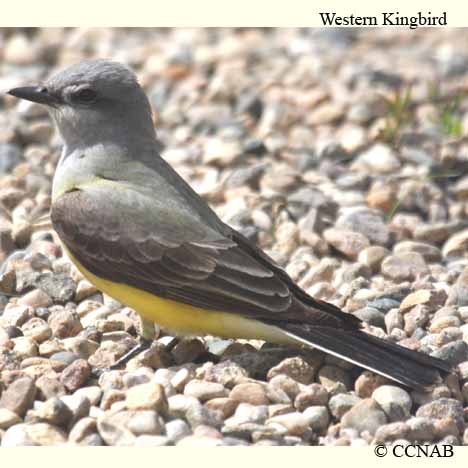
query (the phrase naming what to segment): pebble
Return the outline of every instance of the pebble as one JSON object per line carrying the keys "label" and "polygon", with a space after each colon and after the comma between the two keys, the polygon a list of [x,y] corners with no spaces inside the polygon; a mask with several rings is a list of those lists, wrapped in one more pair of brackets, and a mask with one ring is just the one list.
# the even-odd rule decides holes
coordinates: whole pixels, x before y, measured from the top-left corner
{"label": "pebble", "polygon": [[64,445],[67,441],[67,434],[63,430],[56,427],[50,424],[46,423],[37,423],[30,425],[26,426],[25,430],[27,434],[34,444],[34,445],[45,446],[53,446]]}
{"label": "pebble", "polygon": [[25,359],[39,355],[38,354],[38,347],[36,343],[32,338],[28,337],[20,336],[11,340],[14,344],[13,350],[17,357],[21,359]]}
{"label": "pebble", "polygon": [[468,345],[465,341],[461,340],[456,340],[441,347],[432,353],[432,357],[433,356],[448,362],[454,366],[468,360]]}
{"label": "pebble", "polygon": [[410,430],[407,436],[410,440],[421,441],[432,441],[435,435],[435,429],[433,419],[426,417],[413,417],[405,421]]}
{"label": "pebble", "polygon": [[0,318],[2,322],[3,327],[20,327],[25,324],[28,319],[32,318],[33,311],[31,307],[27,306],[19,306],[17,307],[12,307],[5,310]]}
{"label": "pebble", "polygon": [[282,361],[277,365],[271,368],[267,375],[267,379],[270,380],[278,375],[283,374],[300,383],[304,384],[308,384],[312,382],[317,369],[309,364],[307,361],[300,357],[291,357],[293,358],[288,358]]}
{"label": "pebble", "polygon": [[296,381],[285,374],[279,374],[270,379],[268,386],[274,390],[279,390],[277,391],[283,392],[293,401],[300,392],[300,386]]}
{"label": "pebble", "polygon": [[353,260],[357,259],[361,251],[370,246],[369,240],[365,236],[360,233],[347,230],[333,228],[329,228],[323,232],[323,236],[328,243],[347,258]]}
{"label": "pebble", "polygon": [[228,396],[228,392],[221,383],[208,382],[194,379],[187,383],[184,389],[184,395],[195,398],[203,402],[210,400],[210,399],[224,397]]}
{"label": "pebble", "polygon": [[404,390],[398,387],[390,385],[382,385],[373,392],[372,397],[380,406],[387,416],[389,422],[402,421],[406,420],[410,416],[410,412],[412,405],[412,401],[410,395]]}
{"label": "pebble", "polygon": [[192,339],[190,340],[183,340],[175,346],[171,353],[174,358],[175,363],[178,365],[188,362],[192,362],[194,360],[203,353],[205,352],[205,348],[202,342],[198,339]]}
{"label": "pebble", "polygon": [[267,425],[274,425],[278,424],[286,428],[289,433],[287,434],[300,436],[304,434],[310,427],[310,415],[309,417],[302,413],[296,412],[292,412],[287,414],[276,416],[269,418],[266,422]]}
{"label": "pebble", "polygon": [[267,405],[253,405],[246,403],[240,403],[237,407],[233,416],[225,420],[225,425],[238,425],[246,423],[252,423],[263,424],[268,417],[268,409]]}
{"label": "pebble", "polygon": [[454,285],[450,289],[447,301],[447,304],[450,305],[464,306],[468,305],[468,268],[465,268],[458,278]]}
{"label": "pebble", "polygon": [[107,445],[114,446],[128,446],[134,444],[136,437],[129,428],[128,426],[133,417],[139,413],[135,411],[122,411],[115,413],[104,413],[97,421],[97,427],[99,435]]}
{"label": "pebble", "polygon": [[391,148],[386,145],[379,143],[377,143],[366,151],[360,154],[353,164],[351,165],[351,169],[367,173],[387,174],[396,172],[400,166],[400,162]]}
{"label": "pebble", "polygon": [[244,369],[234,362],[227,360],[214,365],[207,370],[204,377],[206,381],[220,384],[226,388],[231,388],[238,384],[243,383],[247,379],[248,375],[245,369]]}
{"label": "pebble", "polygon": [[417,305],[410,310],[404,314],[404,330],[407,335],[410,336],[418,329],[422,329],[429,321],[430,317],[430,311],[428,307],[423,305]]}
{"label": "pebble", "polygon": [[89,415],[91,407],[90,401],[86,397],[82,395],[73,394],[71,395],[64,395],[59,398],[65,403],[72,413],[72,418],[69,424],[73,424],[80,419]]}
{"label": "pebble", "polygon": [[64,304],[72,300],[75,295],[76,289],[76,283],[68,276],[64,274],[55,274],[47,272],[48,273],[43,273],[36,279],[35,283],[37,287],[51,298],[54,303]]}
{"label": "pebble", "polygon": [[205,406],[209,409],[220,412],[223,418],[226,419],[233,415],[236,409],[239,404],[239,401],[233,399],[228,397],[223,397],[219,398],[214,398],[206,402]]}
{"label": "pebble", "polygon": [[41,343],[47,340],[52,336],[52,332],[49,326],[46,321],[38,317],[34,317],[26,322],[21,328],[24,335],[30,337],[37,343]]}
{"label": "pebble", "polygon": [[242,383],[233,387],[229,395],[230,398],[237,401],[247,403],[254,405],[267,405],[269,401],[264,387],[258,383]]}
{"label": "pebble", "polygon": [[375,433],[373,442],[377,444],[388,443],[392,441],[400,441],[406,439],[410,433],[410,429],[406,423],[402,422],[393,422],[382,426],[377,429]]}
{"label": "pebble", "polygon": [[135,412],[133,416],[127,423],[127,427],[133,434],[137,435],[141,435],[145,434],[150,435],[161,435],[164,430],[163,423],[159,415],[156,411],[148,410],[141,410]]}
{"label": "pebble", "polygon": [[21,424],[16,424],[8,428],[4,434],[1,440],[1,447],[31,446],[36,446],[37,444],[30,436],[27,430],[28,426],[25,424],[19,423]]}
{"label": "pebble", "polygon": [[412,241],[403,241],[396,244],[393,250],[395,253],[414,252],[418,253],[423,256],[424,260],[429,263],[434,262],[440,261],[441,257],[441,252],[439,248],[428,243]]}
{"label": "pebble", "polygon": [[76,336],[83,328],[78,316],[72,312],[65,309],[63,309],[53,313],[49,316],[48,323],[52,331],[53,335],[59,338],[64,338]]}
{"label": "pebble", "polygon": [[202,405],[198,400],[193,401],[195,402],[190,402],[185,414],[186,419],[193,431],[193,429],[200,425],[206,425],[216,427],[218,427],[221,423],[219,414]]}
{"label": "pebble", "polygon": [[318,379],[321,385],[323,385],[330,394],[336,394],[346,392],[346,390],[350,388],[351,382],[349,374],[344,370],[336,366],[326,365],[321,368],[318,374]]}
{"label": "pebble", "polygon": [[97,432],[97,423],[95,418],[89,417],[84,417],[77,422],[71,429],[69,435],[69,442],[73,444],[81,445],[86,446],[99,446],[104,445],[104,442]]}
{"label": "pebble", "polygon": [[417,410],[416,415],[418,417],[423,417],[437,419],[452,418],[459,428],[463,428],[464,426],[463,406],[459,401],[451,398],[439,398],[439,399],[423,405]]}
{"label": "pebble", "polygon": [[75,360],[62,371],[60,378],[60,380],[63,384],[67,390],[73,392],[81,387],[86,383],[89,378],[91,374],[91,369],[89,365],[86,360],[80,359]]}
{"label": "pebble", "polygon": [[15,413],[19,416],[24,416],[27,410],[31,408],[36,394],[36,388],[32,379],[28,377],[22,377],[12,382],[1,395],[0,400],[0,408],[5,408]]}
{"label": "pebble", "polygon": [[[126,388],[130,388],[136,385],[145,384],[150,382],[155,375],[154,371],[147,367],[143,367],[137,370],[125,373],[122,378],[123,383]],[[169,382],[166,379],[165,383]]]}
{"label": "pebble", "polygon": [[18,304],[32,307],[34,308],[47,307],[52,306],[53,302],[51,298],[48,294],[43,291],[39,289],[34,289],[36,290],[31,291],[20,298]]}
{"label": "pebble", "polygon": [[444,290],[428,289],[421,289],[410,294],[402,301],[400,305],[400,309],[403,313],[408,310],[418,305],[423,305],[427,307],[431,312],[441,307],[445,302],[447,298],[447,294]]}
{"label": "pebble", "polygon": [[329,412],[326,406],[311,406],[306,409],[303,413],[309,420],[309,424],[311,429],[317,432],[321,433],[326,430],[328,426],[330,421],[330,417]]}
{"label": "pebble", "polygon": [[400,282],[409,280],[413,280],[420,276],[428,274],[429,270],[422,255],[415,252],[403,252],[386,257],[381,266],[381,270],[383,275],[397,282]]}
{"label": "pebble", "polygon": [[466,250],[468,246],[468,228],[463,230],[455,233],[447,240],[443,246],[442,251],[442,256],[447,259],[447,258],[451,259],[459,257],[463,257]]}
{"label": "pebble", "polygon": [[384,246],[389,243],[390,237],[390,232],[387,226],[384,222],[383,218],[380,212],[376,210],[359,208],[350,210],[338,218],[335,224],[336,229],[348,230],[362,234],[373,245],[377,245]]}
{"label": "pebble", "polygon": [[330,399],[328,406],[332,415],[337,419],[341,419],[349,410],[363,400],[355,395],[348,393],[340,393],[333,396]]}
{"label": "pebble", "polygon": [[373,307],[366,307],[355,311],[354,310],[353,314],[364,322],[372,326],[378,327],[384,329],[385,327],[385,314],[377,309]]}
{"label": "pebble", "polygon": [[37,379],[35,383],[39,396],[46,400],[53,397],[59,397],[66,394],[66,390],[64,385],[62,384],[57,376],[42,375]]}
{"label": "pebble", "polygon": [[365,399],[352,407],[341,419],[341,426],[344,428],[349,428],[357,430],[360,433],[367,431],[372,435],[374,435],[378,428],[386,424],[388,420],[387,417],[379,404],[372,399]]}
{"label": "pebble", "polygon": [[358,262],[367,266],[374,272],[376,273],[380,271],[381,264],[385,257],[388,255],[389,251],[385,247],[378,245],[373,245],[364,249],[359,253],[357,258]]}
{"label": "pebble", "polygon": [[20,147],[14,144],[8,143],[0,143],[0,174],[5,174],[9,172],[17,165],[22,161],[23,155]]}
{"label": "pebble", "polygon": [[154,410],[161,414],[165,414],[168,412],[169,406],[166,395],[165,394],[164,387],[160,384],[150,382],[145,384],[135,385],[128,390],[126,394],[125,403],[128,410]]}
{"label": "pebble", "polygon": [[65,426],[71,421],[73,414],[69,407],[61,400],[56,397],[52,397],[44,402],[38,409],[29,411],[27,416],[29,421],[45,422],[57,426]]}
{"label": "pebble", "polygon": [[1,408],[0,409],[0,429],[3,430],[7,429],[12,426],[21,422],[21,418],[14,412],[9,409],[3,407]]}
{"label": "pebble", "polygon": [[302,412],[307,408],[313,406],[326,406],[329,400],[329,395],[325,387],[319,384],[314,383],[301,390],[295,397],[294,402],[294,406],[297,410]]}
{"label": "pebble", "polygon": [[191,429],[184,420],[180,419],[175,419],[166,423],[165,427],[166,435],[170,442],[175,443],[191,434]]}

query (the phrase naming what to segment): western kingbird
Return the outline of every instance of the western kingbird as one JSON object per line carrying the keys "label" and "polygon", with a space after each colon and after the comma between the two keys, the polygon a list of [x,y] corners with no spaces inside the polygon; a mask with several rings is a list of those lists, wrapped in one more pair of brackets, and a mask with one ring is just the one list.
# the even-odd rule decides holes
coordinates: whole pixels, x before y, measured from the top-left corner
{"label": "western kingbird", "polygon": [[287,273],[253,243],[224,223],[159,154],[149,101],[133,73],[121,64],[104,60],[87,60],[67,68],[50,79],[42,86],[16,88],[9,91],[11,95],[46,105],[65,145],[54,177],[51,212],[52,223],[68,255],[85,277],[102,291],[134,309],[145,319],[182,334],[206,334],[230,338],[259,339],[274,343],[314,347],[416,389],[430,388],[440,378],[438,371],[450,372],[451,366],[442,360],[403,347],[364,332],[359,319],[326,302],[314,299],[294,283]]}

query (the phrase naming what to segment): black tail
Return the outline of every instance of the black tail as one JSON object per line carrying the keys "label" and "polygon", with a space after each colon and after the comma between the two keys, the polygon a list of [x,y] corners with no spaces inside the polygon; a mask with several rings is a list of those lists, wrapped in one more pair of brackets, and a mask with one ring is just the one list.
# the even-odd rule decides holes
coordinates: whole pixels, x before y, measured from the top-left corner
{"label": "black tail", "polygon": [[442,360],[423,353],[417,352],[359,330],[349,330],[327,327],[300,325],[285,322],[281,328],[292,335],[299,338],[303,343],[311,345],[318,349],[341,358],[417,390],[428,390],[441,379],[438,370],[446,373],[451,372],[452,368],[450,364]]}

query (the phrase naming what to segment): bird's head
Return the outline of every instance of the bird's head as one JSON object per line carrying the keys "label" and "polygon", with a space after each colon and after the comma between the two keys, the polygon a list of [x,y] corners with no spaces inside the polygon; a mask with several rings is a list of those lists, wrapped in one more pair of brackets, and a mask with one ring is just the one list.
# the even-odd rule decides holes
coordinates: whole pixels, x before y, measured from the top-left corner
{"label": "bird's head", "polygon": [[86,60],[67,68],[53,76],[41,85],[15,88],[7,92],[13,96],[46,105],[66,145],[75,147],[86,146],[109,141],[132,145],[134,140],[138,141],[155,138],[155,131],[151,116],[151,106],[134,73],[122,64],[106,60]]}

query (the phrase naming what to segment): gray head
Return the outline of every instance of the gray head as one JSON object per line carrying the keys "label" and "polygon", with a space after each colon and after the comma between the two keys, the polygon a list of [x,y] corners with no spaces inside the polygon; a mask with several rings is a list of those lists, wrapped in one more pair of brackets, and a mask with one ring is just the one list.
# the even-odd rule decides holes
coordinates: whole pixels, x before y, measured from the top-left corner
{"label": "gray head", "polygon": [[65,69],[54,76],[41,86],[22,87],[9,90],[10,95],[46,105],[67,147],[74,148],[102,143],[106,141],[130,147],[151,143],[155,141],[155,132],[151,116],[151,108],[146,96],[132,71],[119,63],[105,60],[86,60]]}

